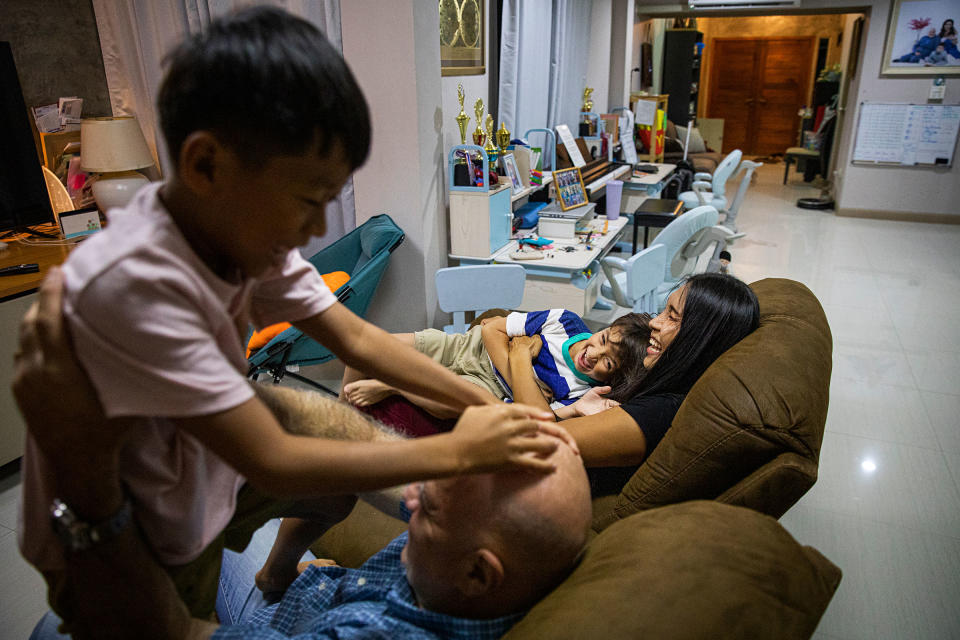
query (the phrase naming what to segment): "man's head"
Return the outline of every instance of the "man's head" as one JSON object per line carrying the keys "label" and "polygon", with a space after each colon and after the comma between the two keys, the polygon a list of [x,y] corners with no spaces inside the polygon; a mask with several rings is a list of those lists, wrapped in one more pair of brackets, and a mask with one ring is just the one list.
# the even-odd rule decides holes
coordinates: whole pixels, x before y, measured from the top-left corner
{"label": "man's head", "polygon": [[338,195],[351,172],[364,163],[369,150],[371,128],[366,100],[344,60],[312,24],[278,9],[258,6],[213,22],[205,32],[188,40],[172,52],[157,100],[161,127],[176,173],[161,195],[189,243],[213,270],[223,277],[238,272],[251,278],[280,263],[290,250],[324,234],[326,205]]}
{"label": "man's head", "polygon": [[589,487],[582,459],[563,443],[550,457],[558,469],[549,475],[521,472],[470,475],[409,485],[403,494],[411,514],[408,543],[403,553],[408,579],[422,607],[435,611],[463,617],[484,618],[497,617],[529,608],[563,580],[572,568],[586,541],[591,515]]}

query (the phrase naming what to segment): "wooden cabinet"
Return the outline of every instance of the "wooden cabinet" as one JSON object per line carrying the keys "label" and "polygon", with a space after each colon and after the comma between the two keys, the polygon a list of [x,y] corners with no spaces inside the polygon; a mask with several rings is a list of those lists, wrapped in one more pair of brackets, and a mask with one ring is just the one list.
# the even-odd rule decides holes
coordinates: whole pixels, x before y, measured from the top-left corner
{"label": "wooden cabinet", "polygon": [[450,191],[450,224],[451,254],[460,257],[487,258],[506,244],[510,239],[512,232],[511,188],[504,184],[500,184],[492,191]]}

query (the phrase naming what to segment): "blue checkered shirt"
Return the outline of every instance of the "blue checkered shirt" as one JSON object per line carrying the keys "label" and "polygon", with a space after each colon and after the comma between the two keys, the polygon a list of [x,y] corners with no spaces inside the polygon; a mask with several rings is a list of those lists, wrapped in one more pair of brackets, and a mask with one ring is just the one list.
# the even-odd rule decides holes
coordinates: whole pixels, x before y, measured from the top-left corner
{"label": "blue checkered shirt", "polygon": [[292,585],[279,603],[257,612],[249,624],[221,627],[213,637],[219,640],[257,638],[335,638],[339,640],[380,638],[393,640],[442,638],[493,639],[501,637],[522,617],[522,613],[489,620],[464,619],[425,610],[418,607],[399,557],[408,537],[406,531],[357,570],[338,567],[310,567]]}

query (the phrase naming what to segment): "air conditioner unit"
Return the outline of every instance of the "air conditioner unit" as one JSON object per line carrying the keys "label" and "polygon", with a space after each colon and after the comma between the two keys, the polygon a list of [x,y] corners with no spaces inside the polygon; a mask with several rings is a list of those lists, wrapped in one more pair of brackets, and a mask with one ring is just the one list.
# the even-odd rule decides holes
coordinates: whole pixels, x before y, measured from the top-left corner
{"label": "air conditioner unit", "polygon": [[767,9],[799,7],[802,0],[687,0],[691,10],[734,10]]}

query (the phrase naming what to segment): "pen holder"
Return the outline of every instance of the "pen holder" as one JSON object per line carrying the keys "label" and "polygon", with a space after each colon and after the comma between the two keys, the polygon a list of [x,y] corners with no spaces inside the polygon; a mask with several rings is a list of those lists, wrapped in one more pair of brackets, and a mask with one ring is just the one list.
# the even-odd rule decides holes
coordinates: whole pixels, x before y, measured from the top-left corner
{"label": "pen holder", "polygon": [[606,214],[608,220],[617,220],[619,216],[621,204],[623,186],[623,182],[619,180],[610,180],[606,186]]}

